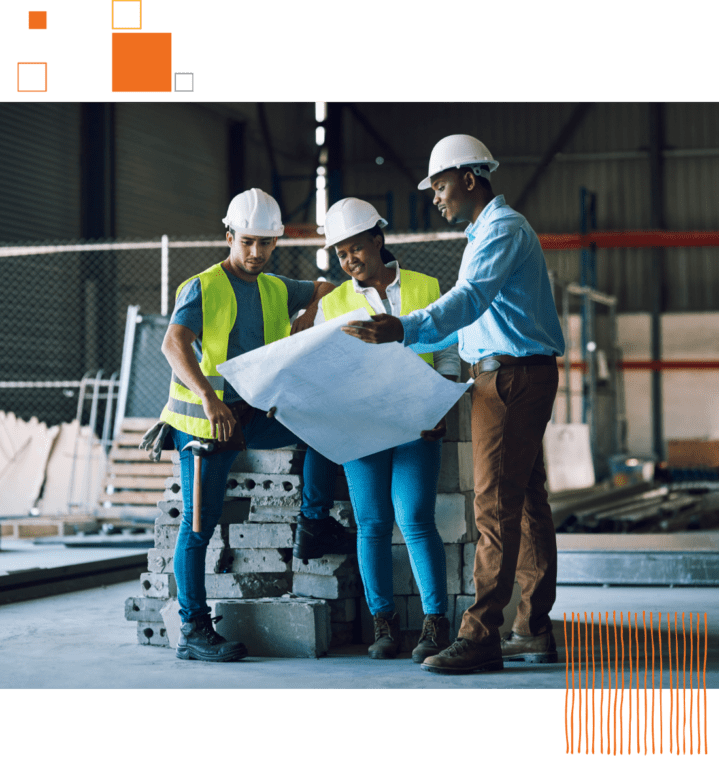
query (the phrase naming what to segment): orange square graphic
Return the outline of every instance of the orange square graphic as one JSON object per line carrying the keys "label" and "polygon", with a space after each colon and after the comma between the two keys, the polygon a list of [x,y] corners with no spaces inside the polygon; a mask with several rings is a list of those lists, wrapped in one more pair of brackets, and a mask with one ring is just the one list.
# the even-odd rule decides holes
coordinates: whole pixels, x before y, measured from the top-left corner
{"label": "orange square graphic", "polygon": [[[17,93],[47,93],[47,61],[18,61],[17,66]],[[29,64],[31,66],[39,66],[44,67],[45,71],[44,79],[45,83],[45,87],[40,90],[20,89],[20,71],[25,64]]]}
{"label": "orange square graphic", "polygon": [[111,0],[110,7],[110,29],[131,29],[139,32],[142,28],[142,0],[133,0],[131,1],[140,4],[140,17],[138,26],[134,27],[115,27],[115,3],[129,2],[131,0]]}
{"label": "orange square graphic", "polygon": [[163,92],[172,90],[171,54],[171,33],[112,33],[112,91],[117,92]]}
{"label": "orange square graphic", "polygon": [[29,29],[47,29],[47,11],[29,11]]}

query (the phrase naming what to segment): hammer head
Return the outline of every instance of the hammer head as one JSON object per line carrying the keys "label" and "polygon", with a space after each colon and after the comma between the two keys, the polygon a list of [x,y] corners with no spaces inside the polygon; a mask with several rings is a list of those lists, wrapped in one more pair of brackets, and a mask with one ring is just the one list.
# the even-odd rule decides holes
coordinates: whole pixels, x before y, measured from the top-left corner
{"label": "hammer head", "polygon": [[195,455],[204,455],[213,452],[215,447],[213,443],[204,443],[199,440],[192,440],[184,446],[183,450],[191,449],[194,456]]}

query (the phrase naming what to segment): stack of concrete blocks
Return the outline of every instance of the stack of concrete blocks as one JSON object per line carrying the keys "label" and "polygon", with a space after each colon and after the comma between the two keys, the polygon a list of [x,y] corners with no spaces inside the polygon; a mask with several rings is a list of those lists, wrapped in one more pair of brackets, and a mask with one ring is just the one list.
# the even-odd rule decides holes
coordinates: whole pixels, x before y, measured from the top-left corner
{"label": "stack of concrete blocks", "polygon": [[[324,561],[310,561],[308,566],[292,561],[294,529],[301,502],[303,450],[290,448],[265,451],[245,451],[238,455],[229,474],[222,516],[209,543],[205,565],[205,583],[208,603],[214,616],[224,617],[217,630],[228,639],[242,639],[253,656],[323,656],[331,646],[349,643],[360,633],[356,601],[362,593],[354,555],[344,557],[341,565],[329,565]],[[175,647],[179,636],[177,590],[173,571],[174,550],[182,514],[182,498],[178,456],[173,456],[173,476],[167,479],[163,500],[157,504],[161,511],[155,522],[155,547],[148,552],[148,571],[140,578],[141,594],[126,601],[126,619],[137,621],[138,643]],[[354,525],[344,477],[338,477],[338,500],[330,513],[345,526]],[[293,575],[300,586],[304,575],[313,579],[319,568],[321,575],[317,598],[293,594]]]}

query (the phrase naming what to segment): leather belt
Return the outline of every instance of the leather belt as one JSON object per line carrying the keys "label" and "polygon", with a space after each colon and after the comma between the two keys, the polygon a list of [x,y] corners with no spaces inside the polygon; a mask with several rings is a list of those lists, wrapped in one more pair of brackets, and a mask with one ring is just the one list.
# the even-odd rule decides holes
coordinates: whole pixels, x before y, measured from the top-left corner
{"label": "leather belt", "polygon": [[482,359],[477,363],[470,366],[470,374],[474,379],[479,373],[493,371],[505,366],[526,366],[549,365],[556,365],[556,354],[550,355],[544,355],[536,354],[523,357],[515,357],[507,355],[498,355]]}

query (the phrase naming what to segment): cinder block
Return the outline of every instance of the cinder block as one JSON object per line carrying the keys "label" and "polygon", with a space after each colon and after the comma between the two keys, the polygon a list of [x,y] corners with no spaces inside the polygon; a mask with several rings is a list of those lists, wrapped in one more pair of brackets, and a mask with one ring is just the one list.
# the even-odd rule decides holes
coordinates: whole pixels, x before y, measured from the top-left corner
{"label": "cinder block", "polygon": [[358,602],[359,598],[348,598],[339,600],[327,600],[330,611],[330,615],[331,621],[340,623],[343,622],[353,622],[356,618],[358,614]]}
{"label": "cinder block", "polygon": [[302,476],[294,474],[275,475],[256,473],[231,472],[228,477],[226,496],[247,498],[258,497],[269,497],[301,500],[302,482]]}
{"label": "cinder block", "polygon": [[167,604],[167,600],[158,598],[138,597],[128,597],[125,602],[125,618],[130,621],[135,621],[154,622],[161,621],[161,610]]}
{"label": "cinder block", "polygon": [[[148,551],[148,570],[152,573],[174,573],[174,549],[161,549],[153,548]],[[232,554],[231,550],[215,548],[208,548],[206,552],[205,565],[205,574],[219,573],[223,572],[223,569],[228,566],[231,561]]]}
{"label": "cinder block", "polygon": [[222,513],[218,524],[224,526],[244,524],[248,520],[250,509],[250,503],[249,499],[243,498],[230,498],[226,496],[223,505]]}
{"label": "cinder block", "polygon": [[[421,602],[420,596],[407,596],[407,619],[406,628],[412,630],[421,630],[425,614]],[[451,593],[448,597],[448,607],[445,615],[449,621],[450,625],[450,636],[452,633],[452,629],[454,625],[455,613],[456,596]]]}
{"label": "cinder block", "polygon": [[271,450],[247,450],[239,453],[231,468],[231,473],[251,473],[295,475],[301,474],[304,461],[305,449],[282,448]]}
{"label": "cinder block", "polygon": [[452,493],[470,491],[474,489],[472,450],[471,442],[443,442],[442,449],[442,457],[438,485],[438,493]]}
{"label": "cinder block", "polygon": [[344,500],[337,498],[334,503],[334,505],[330,511],[330,515],[347,528],[356,529],[356,524],[353,509],[351,503],[348,499]]}
{"label": "cinder block", "polygon": [[330,643],[330,626],[329,609],[325,601],[297,597],[272,599],[218,601],[215,606],[215,614],[222,617],[221,627],[217,628],[227,640],[239,640],[245,643],[251,656],[298,658],[316,658],[326,654]]}
{"label": "cinder block", "polygon": [[277,597],[290,590],[290,579],[281,573],[265,573],[258,575],[247,573],[228,573],[224,574],[206,574],[205,579],[206,597],[216,599],[228,598],[239,599],[250,599],[272,597]]}
{"label": "cinder block", "polygon": [[407,547],[403,544],[401,545],[392,545],[393,591],[395,595],[402,595],[419,594],[419,590],[412,571]]}
{"label": "cinder block", "polygon": [[164,501],[158,501],[157,505],[160,511],[159,515],[155,518],[155,525],[179,525],[182,519],[183,505],[182,501]]}
{"label": "cinder block", "polygon": [[140,581],[143,597],[151,597],[167,599],[176,597],[177,593],[176,583],[174,575],[170,573],[142,573],[140,579]]}
{"label": "cinder block", "polygon": [[245,549],[249,548],[258,549],[283,548],[293,548],[293,527],[289,524],[274,523],[260,524],[247,523],[239,525],[229,525],[229,546],[233,549]]}
{"label": "cinder block", "polygon": [[[514,583],[512,595],[508,604],[503,610],[503,622],[499,630],[501,636],[511,631],[512,626],[521,597],[521,590],[518,583]],[[475,594],[470,595],[457,595],[455,605],[454,633],[456,637],[459,630],[464,612],[475,602]]]}
{"label": "cinder block", "polygon": [[231,573],[242,574],[259,573],[290,574],[291,550],[265,549],[234,549],[229,567]]}
{"label": "cinder block", "polygon": [[462,593],[469,595],[475,595],[475,589],[473,577],[474,571],[474,560],[475,556],[476,542],[471,542],[463,544],[462,571]]}
{"label": "cinder block", "polygon": [[[447,432],[442,442],[467,442],[471,441],[471,389],[465,393],[453,407],[447,415]],[[460,380],[467,381],[469,376],[465,374]]]}
{"label": "cinder block", "polygon": [[167,635],[166,629],[162,621],[158,622],[141,622],[137,623],[137,631],[138,643],[144,645],[149,645],[165,647],[169,647],[169,641]]}
{"label": "cinder block", "polygon": [[250,509],[248,520],[248,524],[291,524],[296,523],[296,518],[300,511],[300,503],[293,500],[291,504],[283,505],[280,500],[276,500],[271,498],[255,498],[251,500]]}
{"label": "cinder block", "polygon": [[[169,525],[155,525],[154,532],[154,538],[155,548],[160,549],[174,549],[176,544],[179,526],[173,524]],[[209,548],[219,549],[228,546],[228,530],[229,526],[217,524],[208,544]]]}
{"label": "cinder block", "polygon": [[[474,519],[474,491],[446,494],[438,493],[435,509],[435,521],[441,540],[445,543],[461,543],[469,541],[477,541],[478,533]],[[392,544],[403,544],[404,540],[399,527],[395,524],[393,530]]]}
{"label": "cinder block", "polygon": [[179,615],[179,603],[176,599],[168,601],[161,611],[161,617],[165,628],[169,646],[174,649],[177,648],[180,632],[180,628],[182,621]]}
{"label": "cinder block", "polygon": [[326,599],[340,599],[356,597],[361,595],[363,591],[360,577],[358,573],[348,573],[337,576],[328,576],[300,573],[294,573],[292,589],[294,594],[302,596]]}
{"label": "cinder block", "polygon": [[293,557],[292,560],[292,571],[297,574],[312,574],[324,576],[338,576],[350,573],[359,573],[357,561],[357,556],[353,554],[331,554],[304,562]]}
{"label": "cinder block", "polygon": [[445,553],[447,580],[447,591],[449,595],[456,595],[462,593],[463,559],[462,544],[444,544]]}

